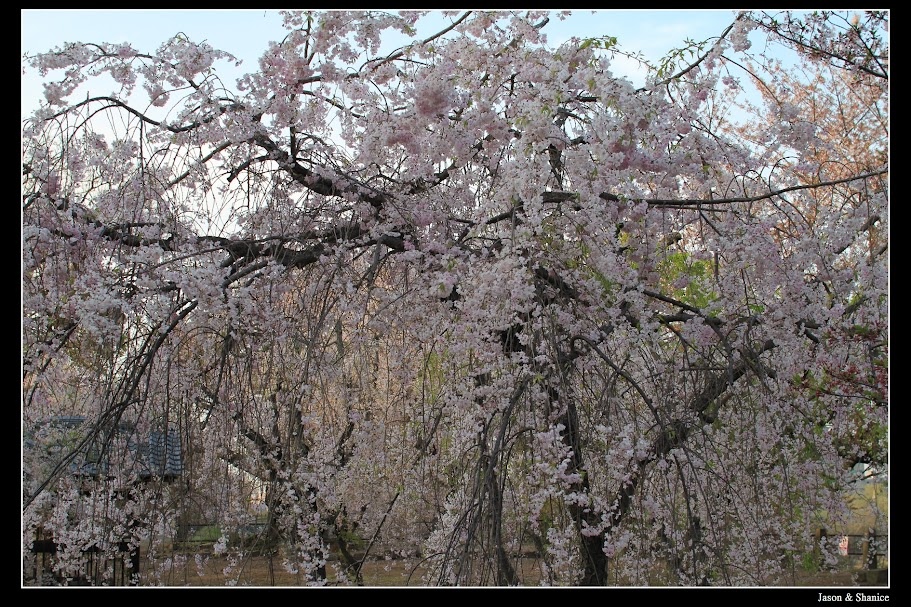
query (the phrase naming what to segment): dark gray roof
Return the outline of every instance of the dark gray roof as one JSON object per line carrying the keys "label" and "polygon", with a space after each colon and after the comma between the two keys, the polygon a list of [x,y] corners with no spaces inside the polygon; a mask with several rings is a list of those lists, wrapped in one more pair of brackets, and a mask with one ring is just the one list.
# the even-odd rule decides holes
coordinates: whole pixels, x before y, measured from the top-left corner
{"label": "dark gray roof", "polygon": [[183,470],[182,454],[180,437],[176,430],[169,429],[167,430],[155,430],[149,433],[148,441],[139,444],[139,455],[138,460],[144,468],[139,475],[158,476],[179,476]]}
{"label": "dark gray roof", "polygon": [[[120,465],[134,470],[141,479],[160,477],[167,479],[179,476],[183,473],[183,461],[180,435],[176,428],[162,426],[149,432],[144,436],[140,436],[133,425],[128,423],[120,423],[110,429],[104,430],[73,459],[69,466],[71,473],[77,476],[95,477],[111,473],[110,445],[116,442],[127,448],[116,461],[120,461]],[[44,425],[57,430],[79,430],[87,420],[84,416],[59,416],[49,419]],[[28,449],[35,444],[33,432],[31,436],[25,436],[24,445]]]}

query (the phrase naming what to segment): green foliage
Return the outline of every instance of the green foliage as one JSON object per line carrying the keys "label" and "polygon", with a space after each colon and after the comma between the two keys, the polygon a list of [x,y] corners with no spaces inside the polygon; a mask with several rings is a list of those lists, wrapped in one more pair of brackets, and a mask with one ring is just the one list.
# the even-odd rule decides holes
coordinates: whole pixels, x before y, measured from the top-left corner
{"label": "green foliage", "polygon": [[581,50],[591,47],[592,48],[603,50],[609,50],[617,46],[618,42],[617,37],[604,35],[600,37],[583,39],[583,41],[579,48]]}
{"label": "green foliage", "polygon": [[199,529],[191,536],[190,541],[203,543],[208,542],[216,542],[221,537],[222,533],[221,529],[216,525],[208,525]]}
{"label": "green foliage", "polygon": [[[666,293],[678,300],[698,308],[704,308],[718,297],[710,288],[708,279],[712,276],[712,267],[709,261],[693,259],[691,255],[683,251],[675,251],[668,254],[665,259],[660,262],[659,269],[662,279],[662,286]],[[689,279],[685,287],[681,288],[674,286],[682,276]]]}
{"label": "green foliage", "polygon": [[802,554],[801,567],[806,573],[814,573],[820,570],[821,558],[819,554],[813,551]]}
{"label": "green foliage", "polygon": [[538,515],[537,522],[537,527],[541,537],[544,541],[544,545],[548,545],[547,538],[548,530],[556,526],[556,519],[560,517],[563,510],[561,501],[551,495],[547,498]]}
{"label": "green foliage", "polygon": [[344,543],[348,550],[363,551],[367,545],[367,540],[354,531],[346,529],[339,529],[338,534],[339,540]]}
{"label": "green foliage", "polygon": [[663,78],[668,76],[685,63],[694,61],[703,51],[709,40],[696,42],[688,38],[684,40],[685,46],[681,48],[672,50],[662,59],[656,71],[657,78]]}
{"label": "green foliage", "polygon": [[425,402],[435,402],[439,397],[442,391],[445,380],[445,372],[443,366],[446,359],[446,352],[440,353],[433,351],[427,355],[422,369],[417,379],[417,387],[424,396]]}

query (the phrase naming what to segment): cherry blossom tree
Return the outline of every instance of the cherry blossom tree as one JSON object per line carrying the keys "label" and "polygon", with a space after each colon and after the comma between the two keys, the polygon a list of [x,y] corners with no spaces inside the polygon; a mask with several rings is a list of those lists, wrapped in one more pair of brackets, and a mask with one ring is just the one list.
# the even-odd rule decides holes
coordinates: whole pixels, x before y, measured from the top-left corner
{"label": "cherry blossom tree", "polygon": [[[864,469],[885,476],[888,462],[888,13],[732,14],[730,27],[704,43],[689,42],[649,71],[640,89],[610,71],[619,50],[611,36],[547,44],[548,12],[444,12],[449,24],[436,33],[418,32],[420,12],[286,12],[282,41],[269,44],[254,71],[231,83],[217,73],[233,56],[178,34],[153,51],[102,43],[72,43],[25,60],[46,79],[44,104],[23,123],[22,183],[23,415],[23,567],[37,528],[53,535],[60,549],[59,571],[74,567],[80,549],[126,541],[145,550],[144,584],[167,583],[170,572],[209,558],[186,547],[191,524],[217,524],[216,554],[229,557],[224,583],[236,583],[245,558],[261,554],[305,584],[361,584],[363,564],[374,558],[409,557],[422,565],[412,585],[757,585],[786,582],[811,554],[815,527],[846,514],[840,492]],[[184,449],[179,479],[143,476],[126,458],[116,467],[114,429],[126,425],[141,436],[163,425],[178,430]],[[71,474],[95,444],[110,469],[86,479]],[[46,421],[75,414],[87,421],[63,438]],[[409,41],[393,53],[379,53],[383,34],[392,31]],[[771,51],[795,52],[792,68]]]}

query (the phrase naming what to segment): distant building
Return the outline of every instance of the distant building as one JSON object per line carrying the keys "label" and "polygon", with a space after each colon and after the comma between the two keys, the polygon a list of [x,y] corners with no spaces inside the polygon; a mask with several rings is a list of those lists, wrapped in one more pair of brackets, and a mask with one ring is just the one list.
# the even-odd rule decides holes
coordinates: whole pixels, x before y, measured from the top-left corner
{"label": "distant building", "polygon": [[[25,486],[44,479],[31,477],[50,474],[65,457],[70,475],[79,480],[82,490],[88,493],[96,482],[117,479],[114,494],[128,499],[129,491],[122,491],[130,485],[147,483],[154,480],[172,481],[183,475],[184,465],[180,432],[174,427],[162,423],[145,433],[140,433],[132,423],[122,422],[102,428],[93,435],[94,429],[85,416],[57,416],[39,424],[23,435],[23,464]],[[25,578],[37,584],[57,584],[65,582],[71,585],[125,585],[135,583],[140,563],[139,547],[123,538],[114,542],[113,551],[103,552],[99,543],[82,547],[82,565],[66,573],[53,571],[53,565],[60,548],[54,535],[37,526],[31,548],[34,560]]]}
{"label": "distant building", "polygon": [[176,428],[161,425],[141,437],[133,424],[122,422],[101,431],[74,454],[70,454],[84,439],[89,428],[85,416],[57,416],[41,424],[34,430],[26,434],[23,443],[25,449],[36,448],[40,434],[44,434],[43,446],[49,459],[53,461],[61,457],[72,456],[68,468],[74,476],[86,478],[106,477],[118,473],[126,475],[134,473],[143,481],[159,478],[163,480],[173,480],[182,475],[184,466],[180,434]]}

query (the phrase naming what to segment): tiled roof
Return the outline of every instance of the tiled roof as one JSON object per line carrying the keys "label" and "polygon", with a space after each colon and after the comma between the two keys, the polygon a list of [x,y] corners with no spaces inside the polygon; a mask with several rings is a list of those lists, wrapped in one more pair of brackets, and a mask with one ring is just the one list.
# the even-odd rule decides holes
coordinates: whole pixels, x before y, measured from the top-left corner
{"label": "tiled roof", "polygon": [[138,460],[144,468],[139,475],[152,476],[179,476],[183,470],[182,454],[180,437],[176,430],[155,430],[149,433],[148,441],[143,442],[139,447],[139,456]]}
{"label": "tiled roof", "polygon": [[[183,461],[180,434],[175,428],[158,428],[141,437],[132,425],[127,423],[120,423],[111,431],[103,432],[85,448],[83,453],[72,460],[69,466],[71,473],[77,476],[95,477],[111,473],[110,445],[116,442],[126,447],[126,452],[121,452],[124,466],[135,470],[140,478],[145,479],[156,477],[173,478],[181,475],[183,471]],[[59,430],[78,430],[86,421],[85,416],[58,416],[48,421],[46,425]],[[28,447],[34,444],[34,438],[28,435],[23,443]]]}

